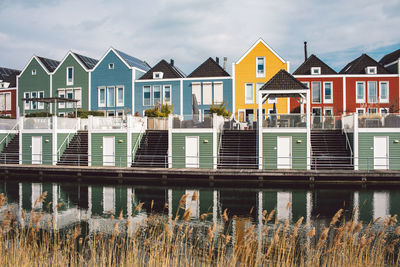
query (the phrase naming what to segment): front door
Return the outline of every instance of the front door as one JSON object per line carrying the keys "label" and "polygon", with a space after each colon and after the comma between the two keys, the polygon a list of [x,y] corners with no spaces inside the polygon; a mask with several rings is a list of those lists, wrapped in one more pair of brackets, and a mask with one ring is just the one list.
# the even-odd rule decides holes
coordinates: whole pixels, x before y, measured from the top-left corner
{"label": "front door", "polygon": [[42,137],[40,136],[32,136],[32,164],[42,164]]}
{"label": "front door", "polygon": [[291,141],[291,137],[289,136],[278,136],[277,139],[277,168],[280,169],[291,169],[292,167],[292,161],[291,157],[292,157]]}
{"label": "front door", "polygon": [[108,137],[104,136],[103,139],[103,166],[115,166],[115,137]]}
{"label": "front door", "polygon": [[199,168],[199,137],[197,136],[187,136],[185,140],[185,154],[186,164],[186,168]]}
{"label": "front door", "polygon": [[388,169],[389,166],[388,161],[388,155],[389,157],[388,148],[388,137],[386,136],[375,136],[374,139],[374,169]]}

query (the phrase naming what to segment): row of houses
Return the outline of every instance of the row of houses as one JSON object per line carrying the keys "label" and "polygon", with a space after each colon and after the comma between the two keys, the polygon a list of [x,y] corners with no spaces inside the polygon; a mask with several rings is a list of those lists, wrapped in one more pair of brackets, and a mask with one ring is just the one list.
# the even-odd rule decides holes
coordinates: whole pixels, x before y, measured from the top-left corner
{"label": "row of houses", "polygon": [[[113,117],[128,114],[144,115],[144,111],[155,106],[159,103],[167,103],[173,105],[173,114],[184,115],[192,115],[194,98],[201,117],[209,113],[211,104],[226,103],[228,110],[232,112],[237,120],[251,122],[256,120],[258,110],[257,93],[260,88],[282,69],[290,73],[290,62],[285,60],[263,40],[259,38],[232,66],[232,76],[226,70],[226,58],[221,65],[219,59],[208,58],[188,75],[182,72],[173,60],[162,60],[152,67],[144,61],[111,47],[100,60],[84,56],[71,51],[60,61],[37,56],[32,57],[22,71],[4,68],[0,68],[0,115],[15,117],[36,112],[46,112],[66,117],[76,109],[102,111],[107,116]],[[311,112],[315,115],[337,116],[350,113],[391,113],[399,111],[399,67],[400,49],[384,56],[379,62],[364,54],[347,64],[341,71],[337,72],[316,56],[305,57],[304,63],[293,72],[294,77],[310,88],[311,98]],[[295,99],[283,98],[269,98],[262,107],[262,113],[267,114],[272,112],[284,114],[291,113],[302,113],[306,106]],[[76,100],[75,102],[39,102],[37,98],[60,98]]]}

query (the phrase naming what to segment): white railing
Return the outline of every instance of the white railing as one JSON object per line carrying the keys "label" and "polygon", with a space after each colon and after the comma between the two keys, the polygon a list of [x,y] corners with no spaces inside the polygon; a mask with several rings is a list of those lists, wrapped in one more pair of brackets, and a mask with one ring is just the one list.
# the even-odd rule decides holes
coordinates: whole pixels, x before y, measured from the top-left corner
{"label": "white railing", "polygon": [[78,128],[78,124],[77,126],[79,120],[75,118],[64,118],[61,117],[57,118],[57,129],[76,129]]}
{"label": "white railing", "polygon": [[147,118],[145,117],[140,117],[132,116],[130,121],[131,123],[131,124],[127,126],[133,131],[135,132],[139,131],[140,132],[144,129],[142,128],[147,128],[146,126]]}
{"label": "white railing", "polygon": [[14,129],[17,124],[18,124],[17,119],[0,119],[0,130],[10,130]]}
{"label": "white railing", "polygon": [[101,130],[120,129],[126,129],[127,127],[127,125],[126,120],[121,119],[123,118],[105,117],[93,117],[93,125],[92,123],[93,130]]}
{"label": "white railing", "polygon": [[7,134],[0,142],[0,149],[4,148],[9,142],[10,140],[11,142],[10,134],[14,134],[14,131],[18,130],[18,128],[19,124],[17,120],[11,120],[15,123],[14,125]]}
{"label": "white railing", "polygon": [[142,138],[145,131],[146,131],[145,122],[143,119],[141,126],[141,129],[140,129],[138,138],[137,138],[135,143],[131,152],[132,158],[133,159],[132,162],[134,161],[136,152],[139,148],[141,141]]}
{"label": "white railing", "polygon": [[306,118],[306,114],[267,114],[264,119],[262,123],[262,127],[265,128],[305,128],[307,127]]}
{"label": "white railing", "polygon": [[27,117],[29,118],[24,117],[23,120],[23,129],[52,129],[52,117]]}
{"label": "white railing", "polygon": [[343,115],[342,118],[342,128],[347,132],[353,132],[354,130],[354,114],[349,114],[351,115]]}
{"label": "white railing", "polygon": [[60,146],[57,151],[57,161],[59,161],[62,155],[61,154],[61,150],[64,146],[65,144],[65,149],[66,149],[70,142],[70,138],[71,134],[73,135],[72,138],[75,134],[76,133],[69,133],[64,140]]}
{"label": "white railing", "polygon": [[188,114],[190,115],[176,116],[173,117],[172,128],[176,129],[183,128],[213,128],[213,118],[211,114],[210,115],[206,115],[202,118],[198,116],[200,115],[194,114]]}
{"label": "white railing", "polygon": [[87,130],[87,128],[88,130],[89,120],[85,118],[86,119],[80,119],[79,131],[80,130]]}
{"label": "white railing", "polygon": [[400,114],[391,113],[389,114],[384,114],[372,113],[374,114],[369,114],[359,115],[358,120],[359,129],[360,128],[400,128]]}
{"label": "white railing", "polygon": [[321,116],[311,115],[311,128],[314,129],[342,129],[342,124],[341,119],[342,121],[342,116],[333,116],[327,115]]}

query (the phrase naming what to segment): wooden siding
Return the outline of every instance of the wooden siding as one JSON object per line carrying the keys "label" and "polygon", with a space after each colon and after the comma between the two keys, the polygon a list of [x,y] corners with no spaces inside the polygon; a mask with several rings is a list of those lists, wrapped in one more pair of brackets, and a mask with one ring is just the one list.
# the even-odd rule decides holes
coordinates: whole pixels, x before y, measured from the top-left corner
{"label": "wooden siding", "polygon": [[[103,166],[103,137],[106,136],[110,137],[111,136],[115,137],[115,166],[122,167],[127,166],[127,137],[126,133],[93,133],[91,141],[92,152],[91,150],[92,158],[92,166]],[[122,139],[122,143],[118,142]]]}
{"label": "wooden siding", "polygon": [[[32,164],[32,137],[35,136],[41,136],[42,138],[42,165],[52,165],[52,157],[53,153],[52,148],[52,134],[50,133],[42,134],[40,133],[30,134],[24,133],[26,134],[22,134],[22,164]],[[45,140],[49,140],[46,143]],[[53,152],[56,153],[56,151]]]}

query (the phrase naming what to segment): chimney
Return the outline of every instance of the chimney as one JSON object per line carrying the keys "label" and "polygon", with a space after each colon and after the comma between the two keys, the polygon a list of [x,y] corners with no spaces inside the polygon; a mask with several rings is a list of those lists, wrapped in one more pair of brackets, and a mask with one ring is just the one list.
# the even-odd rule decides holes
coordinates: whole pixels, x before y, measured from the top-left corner
{"label": "chimney", "polygon": [[174,66],[174,60],[172,59],[170,59],[170,65],[173,66]]}
{"label": "chimney", "polygon": [[216,62],[219,66],[219,57],[216,57]]}
{"label": "chimney", "polygon": [[305,61],[306,61],[308,57],[307,54],[307,41],[305,41],[304,44],[304,51]]}
{"label": "chimney", "polygon": [[224,61],[223,64],[223,69],[226,70],[227,57],[224,57],[223,60]]}

